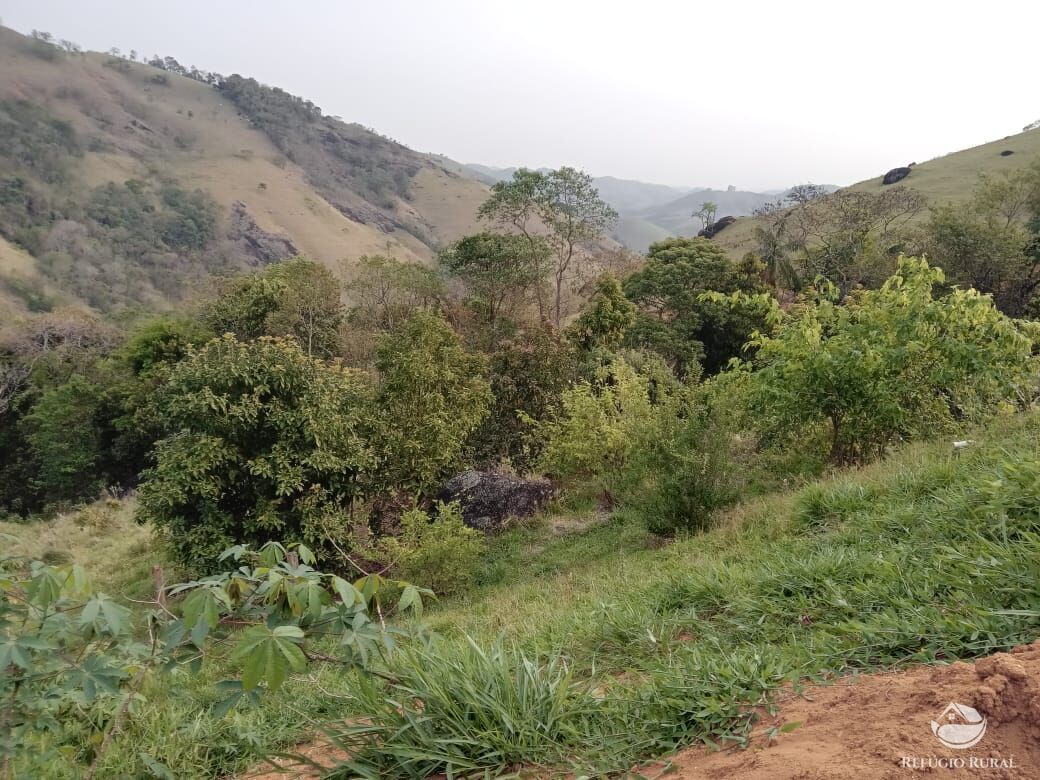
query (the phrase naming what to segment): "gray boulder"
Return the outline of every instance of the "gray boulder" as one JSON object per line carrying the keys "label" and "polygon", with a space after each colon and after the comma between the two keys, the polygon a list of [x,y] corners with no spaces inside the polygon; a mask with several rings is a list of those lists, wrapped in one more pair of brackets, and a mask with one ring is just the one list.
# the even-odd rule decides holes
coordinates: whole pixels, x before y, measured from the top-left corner
{"label": "gray boulder", "polygon": [[736,217],[732,216],[724,216],[715,222],[710,229],[708,228],[701,229],[698,233],[698,237],[712,238],[724,229],[732,224],[736,221]]}
{"label": "gray boulder", "polygon": [[884,185],[889,185],[897,183],[908,176],[911,172],[911,167],[898,167],[887,172],[883,178],[882,183]]}
{"label": "gray boulder", "polygon": [[496,532],[511,518],[522,518],[534,515],[549,499],[554,491],[551,483],[545,480],[530,480],[503,473],[471,470],[455,476],[442,487],[436,498],[445,502],[458,501],[466,525],[485,532]]}

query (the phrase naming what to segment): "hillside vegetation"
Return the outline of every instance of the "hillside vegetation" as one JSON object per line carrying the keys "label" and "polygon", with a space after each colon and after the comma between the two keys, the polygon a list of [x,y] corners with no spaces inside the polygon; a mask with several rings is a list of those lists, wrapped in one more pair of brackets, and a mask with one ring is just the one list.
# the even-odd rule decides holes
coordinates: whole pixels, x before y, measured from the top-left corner
{"label": "hillside vegetation", "polygon": [[[199,72],[168,57],[145,65],[117,56],[86,55],[37,31],[29,39],[2,32],[0,219],[3,294],[17,312],[0,331],[0,778],[227,777],[317,733],[328,778],[619,777],[688,745],[742,746],[782,691],[851,672],[970,658],[1033,640],[1040,629],[1040,157],[966,182],[957,203],[932,203],[907,180],[874,191],[801,185],[759,208],[752,250],[733,258],[722,245],[724,204],[700,201],[705,236],[662,238],[637,255],[611,241],[620,216],[585,171],[518,169],[487,187],[358,126],[327,117],[306,100],[242,77]],[[974,704],[1001,729],[1004,713],[982,695]],[[366,254],[343,256],[348,234]]]}
{"label": "hillside vegetation", "polygon": [[[32,267],[14,267],[10,250],[3,250],[4,298],[38,308],[26,290],[50,290],[103,309],[136,304],[164,305],[190,294],[192,281],[265,263],[301,251],[339,273],[361,255],[391,252],[404,260],[430,260],[435,249],[475,226],[475,210],[487,193],[484,186],[451,173],[428,158],[365,129],[330,118],[300,99],[236,76],[220,88],[180,74],[111,55],[70,51],[0,28],[0,117],[7,141],[0,153],[0,181],[7,183],[0,210],[0,236],[37,260]],[[141,203],[122,203],[120,219],[132,220],[127,208],[152,212],[155,194],[166,188],[205,193],[213,226],[194,245],[158,244],[146,236],[147,251],[121,232],[125,225],[99,219],[90,211],[93,193],[129,182],[143,182]]]}
{"label": "hillside vegetation", "polygon": [[[588,512],[551,514],[495,538],[478,566],[483,584],[431,611],[428,625],[440,635],[435,645],[401,655],[390,668],[401,677],[393,690],[380,692],[329,666],[294,675],[259,706],[241,706],[224,718],[212,708],[222,699],[215,684],[233,671],[225,655],[213,657],[200,677],[184,673],[148,684],[135,714],[99,769],[98,777],[115,777],[161,765],[176,777],[218,777],[253,766],[265,751],[285,750],[325,729],[356,759],[335,777],[420,777],[441,768],[530,766],[536,776],[609,775],[696,741],[724,746],[743,743],[755,718],[748,707],[768,702],[790,681],[829,680],[845,672],[979,656],[1031,640],[1038,633],[1037,539],[1031,506],[1040,433],[1035,415],[971,433],[977,444],[959,455],[946,442],[906,447],[883,463],[742,503],[720,516],[716,530],[664,546],[628,513],[603,523]],[[109,591],[143,598],[151,584],[147,563],[157,553],[126,519],[126,511],[102,507],[40,525],[30,537],[18,525],[0,524],[0,531],[21,537],[14,551],[49,560],[77,560]],[[73,752],[66,749],[34,777],[61,778],[74,771]],[[480,700],[480,719],[465,715],[465,702]],[[357,715],[372,727],[343,729]],[[404,691],[417,707],[395,707]],[[71,746],[86,735],[70,733]]]}

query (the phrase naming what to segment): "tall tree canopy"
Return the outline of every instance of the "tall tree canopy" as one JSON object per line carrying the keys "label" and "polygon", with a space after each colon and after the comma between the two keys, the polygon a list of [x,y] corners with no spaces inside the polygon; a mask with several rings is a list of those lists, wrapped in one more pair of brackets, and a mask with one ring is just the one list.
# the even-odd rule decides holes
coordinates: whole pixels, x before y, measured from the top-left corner
{"label": "tall tree canopy", "polygon": [[[551,272],[554,294],[551,310],[554,323],[559,326],[563,318],[563,296],[566,284],[574,279],[581,249],[600,237],[615,224],[618,216],[616,211],[601,199],[589,175],[569,167],[544,172],[519,169],[509,181],[496,183],[489,198],[478,211],[479,216],[515,228],[531,242],[542,233],[552,250],[552,265]],[[539,299],[543,315],[547,313],[544,301]]]}

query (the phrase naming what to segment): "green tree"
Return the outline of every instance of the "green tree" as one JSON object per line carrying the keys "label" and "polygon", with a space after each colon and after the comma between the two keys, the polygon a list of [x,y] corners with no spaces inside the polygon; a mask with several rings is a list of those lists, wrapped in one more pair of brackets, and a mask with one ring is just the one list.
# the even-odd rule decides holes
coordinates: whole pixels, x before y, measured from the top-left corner
{"label": "green tree", "polygon": [[50,502],[72,501],[86,497],[101,488],[103,476],[97,469],[103,453],[100,425],[98,419],[103,390],[79,374],[74,374],[63,384],[45,391],[21,422],[38,470],[35,480],[39,491]]}
{"label": "green tree", "polygon": [[600,278],[595,292],[586,308],[568,330],[570,338],[582,350],[587,353],[600,350],[611,352],[621,346],[627,332],[636,321],[636,306],[626,298],[620,282],[616,277],[608,273]]}
{"label": "green tree", "polygon": [[545,241],[538,238],[530,239],[519,235],[485,232],[464,237],[439,255],[440,264],[449,274],[462,280],[468,289],[473,303],[493,333],[502,317],[512,315],[523,301],[529,289],[537,285],[544,276],[548,266],[549,248]]}
{"label": "green tree", "polygon": [[1000,176],[981,175],[971,202],[957,206],[950,204],[934,207],[924,229],[919,249],[944,268],[950,282],[973,287],[983,293],[990,293],[1001,310],[1012,316],[1022,316],[1040,287],[1040,265],[1037,261],[1036,217],[1040,217],[1040,160],[1028,168]]}
{"label": "green tree", "polygon": [[270,272],[272,278],[284,285],[277,307],[267,315],[265,322],[266,336],[293,336],[308,355],[329,358],[338,353],[339,331],[345,315],[340,284],[327,267],[299,257],[275,265]]}
{"label": "green tree", "polygon": [[[532,242],[542,229],[552,251],[551,273],[554,290],[552,313],[554,324],[559,327],[563,318],[563,294],[565,287],[574,277],[581,249],[602,236],[617,220],[617,212],[602,200],[588,175],[569,166],[545,173],[520,168],[510,181],[496,183],[489,198],[479,209],[478,216],[517,228]],[[543,317],[547,307],[540,301]]]}
{"label": "green tree", "polygon": [[391,330],[418,310],[437,307],[446,296],[444,282],[435,270],[419,264],[403,262],[388,256],[375,255],[361,257],[351,269],[351,281],[344,285],[354,305],[349,314],[351,322],[362,327],[375,330]]}
{"label": "green tree", "polygon": [[639,315],[627,337],[631,345],[653,350],[665,358],[680,377],[702,370],[708,374],[715,374],[732,358],[740,354],[751,333],[764,324],[754,310],[720,306],[702,294],[708,291],[728,293],[739,291],[753,293],[763,288],[760,279],[735,267],[716,243],[704,238],[670,238],[650,246],[645,267],[631,275],[624,283],[625,295],[637,306]]}
{"label": "green tree", "polygon": [[313,544],[320,555],[326,551],[320,546],[329,534],[343,534],[353,501],[375,462],[365,432],[371,409],[370,389],[363,375],[305,355],[295,340],[264,337],[244,344],[229,334],[206,345],[169,369],[167,381],[155,392],[154,413],[169,434],[155,446],[155,466],[143,473],[140,491],[140,519],[152,522],[165,538],[175,558],[188,566],[205,566],[223,549],[237,543],[262,544],[273,539],[293,539]]}
{"label": "green tree", "polygon": [[169,186],[162,189],[160,194],[167,211],[160,222],[159,228],[161,237],[168,246],[181,249],[198,250],[203,249],[216,235],[218,208],[212,197],[203,190],[187,191],[174,186]]}
{"label": "green tree", "polygon": [[235,278],[229,282],[219,297],[208,306],[203,318],[206,325],[217,333],[233,333],[240,338],[247,339],[263,336],[286,336],[295,338],[309,356],[331,357],[338,353],[339,330],[345,315],[339,282],[326,267],[302,257],[297,257],[273,265],[254,275]]}
{"label": "green tree", "polygon": [[714,226],[716,215],[719,207],[713,202],[710,201],[702,203],[700,209],[691,215],[701,219],[703,230],[710,232]]}
{"label": "green tree", "polygon": [[799,291],[819,277],[833,283],[843,295],[858,286],[876,287],[893,271],[897,254],[907,237],[909,224],[926,208],[926,200],[918,191],[895,185],[878,194],[847,189],[825,196],[814,190],[793,193],[792,204],[774,203],[759,211],[755,236],[758,254],[766,265],[768,276],[778,290],[783,286]]}
{"label": "green tree", "polygon": [[491,400],[484,358],[467,353],[458,336],[439,315],[419,310],[386,336],[379,348],[376,364],[380,379],[376,408],[376,437],[382,458],[378,472],[382,486],[392,489],[428,490],[459,464],[467,438],[487,415]]}
{"label": "green tree", "polygon": [[836,291],[805,303],[782,321],[774,334],[757,337],[758,352],[750,376],[751,412],[766,435],[803,435],[819,427],[827,430],[831,460],[837,463],[859,463],[878,456],[893,440],[933,435],[958,420],[973,420],[1019,402],[1032,368],[1031,339],[993,305],[992,300],[972,289],[935,293],[944,280],[943,271],[915,258],[901,258],[898,272],[877,291],[860,291],[842,305],[835,304]]}
{"label": "green tree", "polygon": [[214,337],[214,332],[208,329],[195,319],[185,316],[166,315],[150,319],[133,330],[118,351],[120,357],[135,375],[147,374],[162,366],[178,362],[187,355],[191,347],[201,345]]}
{"label": "green tree", "polygon": [[499,342],[489,356],[489,378],[493,399],[489,414],[471,436],[469,444],[479,462],[491,462],[506,459],[517,468],[529,468],[541,451],[545,441],[538,434],[537,424],[551,418],[559,408],[562,393],[576,377],[576,354],[570,342],[547,322],[525,328],[514,336]]}

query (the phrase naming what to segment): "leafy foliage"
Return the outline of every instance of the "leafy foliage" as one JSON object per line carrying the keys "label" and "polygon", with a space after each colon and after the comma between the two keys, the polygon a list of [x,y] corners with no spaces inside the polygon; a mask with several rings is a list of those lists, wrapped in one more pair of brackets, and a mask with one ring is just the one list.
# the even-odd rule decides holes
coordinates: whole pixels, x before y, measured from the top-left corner
{"label": "leafy foliage", "polygon": [[[232,558],[241,564],[236,570],[162,590],[146,616],[147,641],[140,641],[132,612],[110,596],[96,590],[81,567],[74,565],[54,567],[7,556],[0,558],[0,669],[0,694],[6,704],[0,718],[0,766],[33,775],[56,757],[52,752],[38,752],[38,738],[45,732],[60,734],[67,723],[87,717],[105,725],[97,732],[87,776],[91,776],[136,702],[142,701],[141,686],[148,675],[183,667],[196,668],[215,640],[235,642],[230,661],[241,670],[241,680],[222,684],[229,695],[214,706],[216,714],[225,714],[243,699],[256,698],[260,688],[276,691],[291,673],[299,673],[315,658],[306,645],[311,635],[338,637],[336,656],[320,654],[321,660],[364,671],[393,647],[392,636],[372,620],[371,613],[392,607],[392,594],[399,596],[398,607],[421,615],[423,598],[430,591],[372,575],[355,583],[313,570],[314,556],[307,547],[268,543],[257,554],[240,545],[223,552],[220,561]],[[167,596],[184,596],[178,617],[165,606]],[[246,626],[232,634],[226,626]],[[145,764],[163,767],[151,758]]]}
{"label": "leafy foliage", "polygon": [[844,294],[858,286],[878,286],[894,268],[895,258],[908,232],[908,225],[925,209],[926,201],[918,191],[899,185],[875,193],[848,189],[825,195],[812,188],[797,192],[790,207],[770,207],[761,214],[766,224],[756,229],[758,253],[766,266],[768,275],[778,289],[784,286],[799,291],[821,276]]}
{"label": "leafy foliage", "polygon": [[332,357],[338,354],[339,330],[344,318],[340,284],[326,267],[302,257],[297,257],[273,265],[261,273],[235,278],[228,282],[222,294],[210,304],[205,314],[205,321],[212,330],[221,333],[233,333],[242,338],[255,338],[266,335],[294,338],[308,356]]}
{"label": "leafy foliage", "polygon": [[655,351],[667,360],[679,376],[698,375],[698,364],[703,364],[704,373],[715,374],[733,357],[739,356],[751,333],[765,325],[753,310],[743,310],[717,305],[714,300],[703,296],[705,291],[754,293],[763,288],[760,281],[740,273],[716,244],[705,238],[674,238],[652,244],[648,253],[646,266],[626,279],[624,285],[625,294],[639,309],[638,319],[628,333],[629,344]]}
{"label": "leafy foliage", "polygon": [[1040,285],[1040,271],[1037,264],[1037,247],[1035,218],[1040,215],[1040,162],[1036,162],[1029,168],[997,178],[981,176],[972,200],[960,206],[948,205],[934,207],[919,242],[921,248],[935,262],[941,265],[952,283],[973,287],[980,292],[992,294],[998,307],[1010,316],[1022,316]]}
{"label": "leafy foliage", "polygon": [[[554,324],[560,328],[564,314],[564,287],[576,278],[576,266],[580,263],[582,249],[598,238],[617,221],[617,212],[601,199],[588,174],[566,167],[545,173],[522,168],[515,172],[511,180],[494,184],[490,196],[477,212],[479,216],[519,230],[534,248],[539,239],[539,227],[545,231],[543,238],[552,250],[551,275],[555,293],[551,309]],[[547,317],[549,308],[539,296],[540,313]]]}
{"label": "leafy foliage", "polygon": [[608,273],[599,280],[596,290],[584,311],[569,328],[569,336],[582,351],[588,353],[614,351],[620,347],[628,331],[636,321],[636,310],[634,305],[626,298],[620,282],[616,277]]}
{"label": "leafy foliage", "polygon": [[391,330],[420,309],[433,308],[447,296],[443,281],[434,270],[420,264],[402,262],[390,257],[376,255],[362,257],[358,260],[353,279],[345,286],[354,304],[350,314],[351,322],[363,327],[378,330]]}
{"label": "leafy foliage", "polygon": [[520,468],[528,468],[535,462],[545,442],[539,434],[538,424],[547,421],[559,410],[562,393],[576,377],[576,355],[572,345],[547,323],[537,326],[526,328],[513,337],[499,342],[489,357],[489,380],[493,398],[489,414],[472,434],[469,444],[478,462],[492,462],[503,459]]}
{"label": "leafy foliage", "polygon": [[493,332],[502,316],[510,316],[520,305],[529,289],[534,288],[547,272],[549,248],[543,239],[528,239],[518,235],[485,232],[464,237],[439,255],[439,262],[448,273],[461,279],[467,286],[473,304]]}
{"label": "leafy foliage", "polygon": [[389,488],[425,490],[435,486],[440,478],[459,464],[467,438],[487,415],[491,400],[489,385],[485,378],[486,364],[483,358],[466,352],[459,337],[441,317],[431,312],[419,311],[386,336],[379,348],[377,363],[380,379],[376,408],[377,447],[381,458],[378,474],[382,484]]}
{"label": "leafy foliage", "polygon": [[990,299],[973,290],[958,290],[936,296],[934,288],[945,280],[942,271],[914,258],[903,258],[898,272],[877,291],[863,291],[841,307],[825,296],[801,305],[772,335],[756,338],[758,368],[752,372],[751,403],[765,431],[794,433],[823,424],[829,428],[831,458],[838,463],[860,462],[876,457],[898,437],[930,436],[958,419],[974,419],[1020,401],[1031,366],[1031,341],[1015,324],[996,309]]}
{"label": "leafy foliage", "polygon": [[465,591],[474,578],[480,560],[487,548],[483,533],[465,526],[458,503],[445,504],[438,501],[432,516],[416,506],[400,517],[401,530],[399,534],[383,537],[380,541],[380,552],[404,580],[425,586],[439,595],[448,595]]}
{"label": "leafy foliage", "polygon": [[203,566],[224,548],[236,543],[261,543],[278,538],[291,538],[317,545],[327,534],[341,532],[364,477],[376,462],[364,432],[371,405],[367,385],[359,375],[305,355],[295,341],[265,337],[246,344],[228,335],[190,353],[189,357],[170,368],[167,380],[155,393],[155,414],[169,433],[155,448],[155,466],[144,473],[140,493],[141,517],[161,529],[175,558],[189,566]]}
{"label": "leafy foliage", "polygon": [[677,381],[659,360],[647,359],[639,369],[619,357],[599,370],[595,382],[578,384],[564,393],[562,414],[540,426],[548,442],[540,462],[542,469],[570,481],[579,480],[597,485],[608,500],[638,512],[655,532],[705,528],[713,511],[738,497],[738,464],[732,456],[728,433],[711,422],[707,407],[696,388]]}
{"label": "leafy foliage", "polygon": [[101,434],[98,417],[102,391],[81,375],[75,373],[67,382],[44,393],[21,422],[39,470],[36,478],[39,492],[52,501],[70,501],[100,489],[98,467],[102,454]]}

